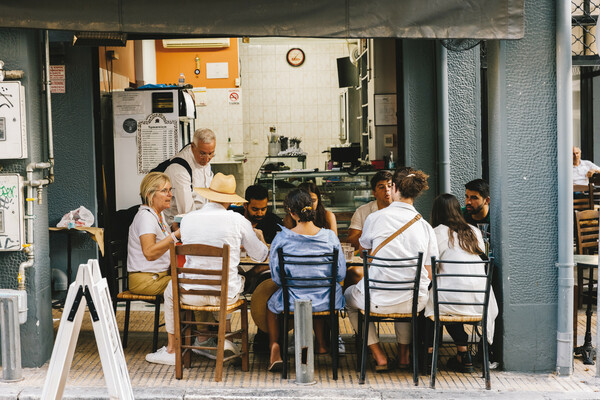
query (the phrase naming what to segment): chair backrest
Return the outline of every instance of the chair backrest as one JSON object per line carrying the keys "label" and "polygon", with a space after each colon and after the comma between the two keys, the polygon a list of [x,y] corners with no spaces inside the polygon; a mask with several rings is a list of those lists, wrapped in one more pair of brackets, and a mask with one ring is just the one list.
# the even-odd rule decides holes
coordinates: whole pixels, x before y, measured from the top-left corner
{"label": "chair backrest", "polygon": [[[292,288],[301,290],[315,288],[328,288],[329,302],[329,312],[335,311],[336,295],[337,272],[338,258],[339,256],[337,248],[331,253],[315,255],[299,255],[284,253],[282,248],[278,248],[277,252],[279,264],[280,278],[282,290],[284,306],[284,313],[288,313],[290,308],[289,299],[289,289]],[[307,268],[320,266],[321,267],[328,266],[330,271],[324,276],[312,276],[298,277],[289,275],[286,270],[286,265],[299,265],[306,266]]]}
{"label": "chair backrest", "polygon": [[573,209],[576,211],[584,210],[588,210],[593,208],[593,201],[592,201],[594,194],[590,192],[590,186],[582,185],[573,185]]}
{"label": "chair backrest", "polygon": [[127,241],[117,240],[113,240],[108,243],[108,260],[109,264],[107,276],[107,281],[112,298],[115,299],[118,293],[128,290],[127,255],[128,257],[127,246]]}
{"label": "chair backrest", "polygon": [[[432,257],[432,280],[433,296],[434,314],[437,321],[440,315],[439,308],[440,305],[467,306],[482,307],[482,321],[487,321],[487,317],[491,286],[491,282],[493,270],[493,258],[477,261],[465,261],[443,260]],[[464,280],[481,280],[481,289],[457,289],[455,284],[450,280],[439,279],[442,278],[452,278]],[[440,292],[462,294],[484,294],[482,301],[474,301],[474,296],[465,296],[464,300],[452,295],[453,301],[445,300],[440,301],[439,296]],[[452,265],[452,271],[448,272],[440,273],[438,269],[440,264],[447,266]],[[471,271],[473,265],[482,265],[483,271],[475,273]],[[461,269],[465,270],[468,268],[471,270],[463,271]]]}
{"label": "chair backrest", "polygon": [[[367,251],[363,249],[364,294],[365,298],[365,312],[370,314],[371,294],[372,291],[412,291],[412,312],[414,316],[417,313],[419,290],[423,258],[423,253],[419,252],[417,256],[404,258],[386,258],[369,255]],[[371,267],[390,269],[394,270],[409,269],[413,269],[414,274],[412,279],[402,280],[391,280],[371,279],[369,271]]]}
{"label": "chair backrest", "polygon": [[[226,244],[222,247],[218,247],[200,244],[175,245],[171,242],[170,249],[172,286],[174,299],[178,299],[181,294],[213,296],[220,297],[221,304],[227,305],[229,269],[229,256],[230,246]],[[178,255],[222,258],[221,269],[193,268],[179,267],[177,257]],[[187,285],[217,286],[217,288],[207,289],[194,289]],[[178,276],[182,273],[182,277]]]}
{"label": "chair backrest", "polygon": [[590,208],[594,208],[594,205],[600,204],[600,173],[596,173],[589,177],[588,191],[590,204]]}
{"label": "chair backrest", "polygon": [[596,210],[575,211],[575,221],[577,245],[577,254],[593,253],[598,250],[599,226],[599,211]]}

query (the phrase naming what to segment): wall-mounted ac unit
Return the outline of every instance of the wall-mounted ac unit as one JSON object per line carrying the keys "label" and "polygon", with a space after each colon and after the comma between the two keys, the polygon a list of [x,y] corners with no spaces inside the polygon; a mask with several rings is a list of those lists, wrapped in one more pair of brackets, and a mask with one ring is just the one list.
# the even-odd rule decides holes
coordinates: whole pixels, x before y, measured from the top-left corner
{"label": "wall-mounted ac unit", "polygon": [[163,47],[168,49],[181,48],[225,48],[230,47],[230,38],[189,38],[187,39],[162,39]]}

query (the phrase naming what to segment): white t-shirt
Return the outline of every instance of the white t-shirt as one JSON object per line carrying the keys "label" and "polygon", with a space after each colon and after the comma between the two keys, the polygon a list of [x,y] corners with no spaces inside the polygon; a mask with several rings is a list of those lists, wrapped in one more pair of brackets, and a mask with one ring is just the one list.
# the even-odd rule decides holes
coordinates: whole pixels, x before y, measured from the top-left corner
{"label": "white t-shirt", "polygon": [[169,176],[173,190],[173,195],[170,208],[164,211],[168,224],[171,226],[176,215],[181,214],[186,214],[191,211],[199,209],[209,201],[191,189],[191,187],[208,188],[212,180],[213,176],[210,163],[203,166],[197,163],[193,155],[190,144],[172,158],[179,157],[187,161],[192,170],[192,180],[190,183],[190,176],[187,170],[183,166],[173,163],[164,172]]}
{"label": "white t-shirt", "polygon": [[157,243],[171,233],[169,227],[166,223],[160,224],[158,215],[152,208],[145,205],[141,205],[133,221],[129,228],[128,243],[128,263],[127,268],[129,272],[143,272],[158,273],[168,270],[170,266],[170,256],[168,251],[156,260],[152,261],[147,260],[143,253],[140,240],[140,236],[147,234],[155,234]]}
{"label": "white t-shirt", "polygon": [[[225,244],[230,245],[229,266],[229,280],[228,295],[230,299],[242,292],[244,282],[238,272],[238,265],[240,261],[240,247],[243,245],[247,253],[254,261],[261,262],[267,258],[268,252],[267,246],[259,240],[254,231],[250,222],[243,215],[230,210],[226,210],[221,204],[209,202],[200,209],[186,214],[181,221],[180,230],[182,244],[202,244],[221,247]],[[212,258],[192,256],[186,256],[185,268],[199,268],[221,270],[222,262],[221,258]],[[184,289],[214,290],[215,286],[203,285],[195,285],[183,284]],[[191,278],[201,278],[201,275],[194,274]],[[214,276],[206,276],[205,279],[214,279]]]}
{"label": "white t-shirt", "polygon": [[580,164],[577,166],[573,166],[573,185],[588,185],[589,181],[588,177],[585,175],[591,170],[600,170],[600,168],[590,161],[584,160],[580,160]]}
{"label": "white t-shirt", "polygon": [[[428,293],[427,289],[430,282],[427,271],[423,266],[431,264],[430,260],[432,256],[438,256],[438,248],[434,232],[428,222],[421,218],[413,224],[401,234],[379,250],[375,256],[385,258],[404,258],[417,256],[419,252],[423,252],[423,264],[421,272],[419,291],[419,298],[423,301],[427,299]],[[367,217],[359,242],[364,249],[373,249],[415,217],[418,213],[413,206],[403,202],[395,201],[389,206],[373,213]],[[412,291],[388,291],[376,290],[371,292],[371,303],[380,306],[393,306],[412,299]],[[372,267],[369,270],[369,277],[373,279],[388,280],[411,280],[414,276],[414,270],[405,268],[399,269]],[[364,280],[361,280],[356,287],[364,294]],[[377,261],[382,264],[391,264],[385,261]]]}
{"label": "white t-shirt", "polygon": [[370,202],[359,207],[355,212],[352,217],[349,229],[362,230],[366,219],[370,214],[378,210],[377,200],[374,200]]}
{"label": "white t-shirt", "polygon": [[[445,225],[439,225],[434,230],[439,250],[439,260],[473,261],[473,264],[439,264],[439,273],[479,274],[484,275],[485,271],[479,255],[470,254],[460,247],[457,233],[453,233],[454,240],[451,246],[449,240],[449,228]],[[474,290],[485,290],[485,279],[481,278],[449,277],[441,277],[437,280],[441,287],[446,288]],[[484,293],[460,293],[439,291],[438,295],[439,301],[456,302],[483,302]],[[440,304],[440,315],[482,315],[482,307],[477,306]],[[498,313],[498,307],[492,290],[490,294],[488,313],[488,341],[492,344],[494,332],[494,321]],[[425,317],[434,316],[433,297],[431,293],[425,309]],[[484,242],[480,230],[472,226],[471,227],[477,238],[479,249],[484,250]]]}

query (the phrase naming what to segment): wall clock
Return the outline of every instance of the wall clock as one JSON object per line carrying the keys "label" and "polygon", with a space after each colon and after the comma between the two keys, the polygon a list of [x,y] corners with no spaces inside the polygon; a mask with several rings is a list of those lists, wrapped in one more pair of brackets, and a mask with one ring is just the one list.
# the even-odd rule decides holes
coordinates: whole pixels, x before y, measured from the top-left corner
{"label": "wall clock", "polygon": [[299,48],[291,48],[287,53],[286,57],[288,64],[294,67],[298,67],[302,65],[304,63],[305,59],[305,53]]}

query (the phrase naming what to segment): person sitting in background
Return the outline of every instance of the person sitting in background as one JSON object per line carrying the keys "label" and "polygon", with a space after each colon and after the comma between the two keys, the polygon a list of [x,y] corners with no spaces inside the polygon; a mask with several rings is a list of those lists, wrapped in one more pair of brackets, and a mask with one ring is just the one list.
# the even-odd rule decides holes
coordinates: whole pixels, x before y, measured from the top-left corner
{"label": "person sitting in background", "polygon": [[581,160],[581,150],[577,147],[573,147],[573,185],[588,185],[590,177],[596,173],[600,173],[600,167],[596,166],[593,162],[585,160]]}
{"label": "person sitting in background", "polygon": [[489,204],[490,204],[489,187],[488,183],[482,179],[476,179],[465,184],[465,207],[461,209],[464,218],[468,224],[476,226],[480,223],[490,223],[490,219]]}
{"label": "person sitting in background", "polygon": [[[459,203],[455,196],[448,194],[441,194],[434,199],[431,221],[436,237],[440,260],[465,261],[473,261],[473,264],[438,264],[439,268],[437,272],[441,274],[449,274],[456,273],[485,275],[484,264],[480,263],[482,254],[485,247],[481,231],[473,226],[466,223],[462,215]],[[460,372],[473,372],[473,366],[470,353],[467,347],[468,337],[463,324],[446,324],[446,329],[457,346],[457,355],[449,359],[447,364],[450,369]],[[472,290],[484,290],[486,281],[481,278],[453,277],[443,277],[438,280],[445,288]],[[439,304],[440,315],[482,315],[481,307],[465,305]],[[483,302],[484,293],[461,293],[458,299],[455,292],[439,291],[438,296],[439,302]],[[494,321],[498,313],[498,307],[492,290],[490,294],[487,323],[488,343],[493,343],[494,327]],[[434,322],[428,318],[428,341],[429,349],[428,368],[430,365],[434,331]],[[431,292],[425,310],[425,317],[434,316],[433,296]]]}
{"label": "person sitting in background", "polygon": [[[392,194],[394,200],[391,205],[368,216],[365,223],[362,235],[359,240],[361,247],[368,250],[375,249],[387,239],[402,228],[411,223],[406,230],[381,248],[375,256],[392,259],[414,257],[423,252],[423,267],[421,273],[418,300],[418,312],[426,306],[431,273],[430,257],[439,255],[433,229],[419,214],[413,206],[414,199],[428,189],[427,176],[424,172],[403,168],[394,172]],[[412,291],[373,290],[371,294],[371,310],[379,314],[411,313],[413,300]],[[348,288],[345,293],[348,314],[354,330],[358,332],[358,312],[365,309],[364,298],[364,279]],[[374,280],[393,281],[406,281],[414,278],[415,270],[407,268],[398,269],[372,266],[369,271],[370,278]],[[409,344],[411,340],[410,323],[394,323],[398,345],[399,365],[404,368],[409,367]],[[367,344],[375,360],[377,372],[389,369],[390,364],[380,344],[374,324],[370,322]],[[377,264],[384,265],[393,263],[383,260],[377,260]]]}
{"label": "person sitting in background", "polygon": [[361,206],[354,212],[348,231],[348,236],[347,241],[352,244],[355,249],[359,249],[359,239],[362,233],[363,226],[367,216],[376,211],[384,208],[388,206],[392,203],[391,189],[392,185],[392,173],[385,170],[380,170],[372,178],[370,183],[375,200]]}
{"label": "person sitting in background", "polygon": [[151,172],[143,178],[140,187],[140,194],[142,203],[129,228],[128,241],[128,259],[127,263],[129,290],[133,293],[147,295],[158,295],[163,293],[170,280],[169,270],[170,266],[169,245],[180,238],[180,231],[171,232],[169,226],[165,221],[163,211],[171,207],[172,189],[169,177],[165,173]]}
{"label": "person sitting in background", "polygon": [[268,204],[268,193],[267,189],[259,185],[252,185],[246,188],[245,194],[245,198],[247,202],[243,204],[243,209],[239,208],[233,210],[242,214],[252,223],[253,228],[260,230],[263,234],[266,243],[270,244],[275,236],[281,229],[283,222],[281,218],[267,210]]}
{"label": "person sitting in background", "polygon": [[[337,269],[336,302],[335,308],[339,310],[344,307],[344,299],[339,282],[344,280],[346,272],[345,260],[341,252],[341,245],[335,233],[329,229],[318,227],[314,222],[316,218],[316,211],[313,207],[314,201],[306,191],[299,189],[293,189],[285,199],[284,207],[296,224],[292,230],[285,228],[275,238],[271,246],[269,261],[272,279],[277,285],[281,286],[278,249],[283,249],[284,253],[303,255],[318,255],[331,253],[336,249],[339,253]],[[279,343],[279,326],[277,315],[283,312],[283,292],[280,287],[270,298],[267,304],[267,321],[270,350],[270,361],[268,370],[272,372],[280,370],[282,366],[282,361]],[[311,300],[313,312],[325,311],[329,309],[329,290],[325,288],[289,288],[290,311],[294,311],[294,300],[299,298]],[[287,271],[291,277],[324,277],[330,275],[329,266],[324,263],[323,267],[288,264]],[[323,319],[315,319],[314,327],[317,344],[316,353],[322,354],[327,352],[325,345],[324,323]]]}
{"label": "person sitting in background", "polygon": [[[262,262],[267,258],[268,249],[260,233],[255,233],[250,222],[241,215],[227,209],[233,202],[245,202],[246,200],[235,194],[235,178],[231,175],[225,175],[217,173],[208,188],[197,189],[201,195],[211,201],[199,210],[186,214],[183,218],[181,224],[181,239],[184,244],[201,244],[220,247],[226,244],[230,245],[229,265],[228,304],[232,304],[238,301],[244,286],[244,278],[238,274],[238,266],[240,258],[240,248],[242,244],[250,257],[257,262]],[[148,362],[171,365],[175,365],[175,336],[172,281],[170,280],[164,293],[164,304],[165,326],[168,336],[168,344],[157,351],[146,356]],[[186,256],[185,267],[221,270],[223,260],[215,258],[191,256]],[[198,306],[210,305],[219,306],[219,296],[183,295],[179,298],[183,303]],[[195,339],[197,344],[201,346],[216,346],[216,338],[213,337],[202,342],[205,337],[200,336]],[[203,290],[220,289],[210,285],[188,285],[190,289],[198,289]],[[229,347],[235,348],[230,342]]]}
{"label": "person sitting in background", "polygon": [[[312,203],[313,210],[316,210],[316,214],[314,222],[315,225],[320,228],[324,228],[332,230],[337,237],[337,223],[335,215],[332,212],[325,209],[322,203],[320,191],[314,182],[304,182],[299,185],[298,188],[307,191],[311,196],[313,204]],[[296,222],[288,213],[284,218],[283,223],[286,228],[291,229],[296,226]]]}

